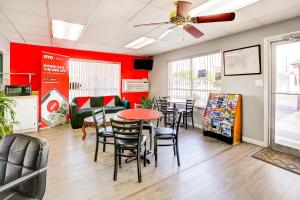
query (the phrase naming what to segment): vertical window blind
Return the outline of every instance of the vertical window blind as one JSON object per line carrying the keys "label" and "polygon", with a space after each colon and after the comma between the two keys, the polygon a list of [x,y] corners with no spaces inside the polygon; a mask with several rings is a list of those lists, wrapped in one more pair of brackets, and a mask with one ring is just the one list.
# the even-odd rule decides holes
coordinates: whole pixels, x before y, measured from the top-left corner
{"label": "vertical window blind", "polygon": [[221,82],[220,78],[221,72],[221,53],[220,52],[194,57],[180,60],[172,61],[168,62],[168,92],[170,97],[176,99],[186,99],[191,98],[196,100],[196,105],[201,107],[205,107],[207,100],[209,92],[217,92],[221,90]]}
{"label": "vertical window blind", "polygon": [[69,98],[71,101],[74,97],[83,96],[99,96],[116,95],[120,95],[120,64],[116,63],[103,62],[97,61],[83,60],[71,59],[69,65],[69,82],[70,86],[69,93]]}

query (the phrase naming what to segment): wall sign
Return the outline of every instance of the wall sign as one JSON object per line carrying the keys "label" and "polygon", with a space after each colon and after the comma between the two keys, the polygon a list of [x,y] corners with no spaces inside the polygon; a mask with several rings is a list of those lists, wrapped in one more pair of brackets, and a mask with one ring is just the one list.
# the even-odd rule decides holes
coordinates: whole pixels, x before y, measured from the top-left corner
{"label": "wall sign", "polygon": [[42,120],[41,124],[41,128],[53,127],[66,122],[66,118],[68,114],[68,107],[69,85],[69,77],[68,73],[69,67],[69,57],[62,55],[55,54],[46,52],[42,52],[41,66],[41,116]]}

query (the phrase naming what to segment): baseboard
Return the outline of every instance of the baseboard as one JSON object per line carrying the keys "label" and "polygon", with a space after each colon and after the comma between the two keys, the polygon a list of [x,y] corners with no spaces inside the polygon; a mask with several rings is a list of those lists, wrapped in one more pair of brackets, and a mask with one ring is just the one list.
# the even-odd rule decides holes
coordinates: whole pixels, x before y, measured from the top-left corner
{"label": "baseboard", "polygon": [[266,147],[265,143],[262,141],[255,140],[247,137],[242,137],[242,141],[245,142],[253,144],[264,147]]}

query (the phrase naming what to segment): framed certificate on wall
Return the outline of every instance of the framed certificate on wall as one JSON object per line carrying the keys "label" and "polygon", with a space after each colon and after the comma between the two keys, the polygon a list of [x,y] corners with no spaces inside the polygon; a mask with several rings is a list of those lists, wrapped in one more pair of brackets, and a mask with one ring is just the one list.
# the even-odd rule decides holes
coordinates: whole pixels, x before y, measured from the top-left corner
{"label": "framed certificate on wall", "polygon": [[253,45],[255,46],[251,46],[225,51],[223,52],[224,70],[224,76],[248,75],[259,74],[261,74],[261,58],[260,45]]}

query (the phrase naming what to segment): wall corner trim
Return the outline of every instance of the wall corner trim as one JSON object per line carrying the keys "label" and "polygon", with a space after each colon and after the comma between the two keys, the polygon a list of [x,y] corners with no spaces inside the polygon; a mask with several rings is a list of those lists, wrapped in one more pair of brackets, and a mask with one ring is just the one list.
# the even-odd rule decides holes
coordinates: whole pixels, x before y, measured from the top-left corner
{"label": "wall corner trim", "polygon": [[245,142],[253,144],[264,147],[268,147],[267,146],[265,143],[265,142],[253,139],[246,137],[242,137],[242,141]]}

